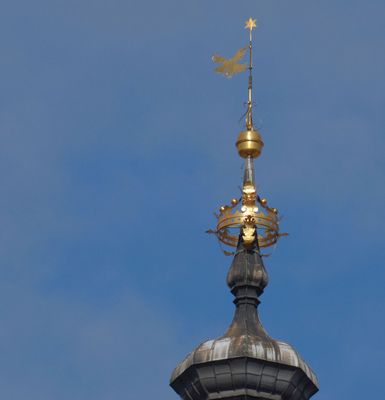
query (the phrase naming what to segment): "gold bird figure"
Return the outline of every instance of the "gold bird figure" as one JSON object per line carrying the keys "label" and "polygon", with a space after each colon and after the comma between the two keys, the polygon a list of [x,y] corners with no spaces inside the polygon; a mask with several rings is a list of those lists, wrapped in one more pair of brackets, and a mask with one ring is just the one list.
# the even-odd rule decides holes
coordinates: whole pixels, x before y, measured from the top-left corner
{"label": "gold bird figure", "polygon": [[238,62],[244,57],[247,47],[238,50],[234,56],[230,59],[227,59],[215,53],[212,57],[213,62],[218,63],[223,64],[215,69],[215,71],[224,75],[230,79],[234,74],[242,72],[247,69],[247,64],[239,64]]}

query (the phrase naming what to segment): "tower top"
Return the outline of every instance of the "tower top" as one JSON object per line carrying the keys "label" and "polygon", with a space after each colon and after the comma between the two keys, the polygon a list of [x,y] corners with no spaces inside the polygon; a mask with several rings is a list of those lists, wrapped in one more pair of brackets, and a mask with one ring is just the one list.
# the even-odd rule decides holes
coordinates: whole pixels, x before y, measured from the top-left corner
{"label": "tower top", "polygon": [[241,199],[234,198],[229,206],[221,206],[216,229],[210,233],[215,233],[221,243],[236,248],[234,255],[227,277],[227,283],[233,295],[236,308],[233,320],[225,334],[216,339],[203,342],[190,353],[174,370],[171,377],[170,384],[183,400],[309,400],[318,390],[317,378],[309,366],[291,345],[271,338],[265,330],[259,318],[258,311],[261,296],[268,283],[268,274],[259,248],[273,245],[279,237],[278,210],[268,207],[266,199],[261,199],[257,192],[253,162],[260,154],[263,144],[260,134],[254,127],[252,117],[252,32],[256,25],[256,21],[251,18],[245,23],[250,35],[249,46],[250,61],[248,65],[239,63],[248,47],[239,49],[231,60],[227,60],[216,54],[213,60],[222,64],[215,70],[228,77],[249,69],[248,100],[247,105],[245,129],[239,136],[236,144],[238,152],[245,162]]}
{"label": "tower top", "polygon": [[[222,64],[214,70],[229,78],[238,73],[248,70],[248,92],[247,109],[245,115],[245,128],[239,135],[236,142],[238,153],[245,161],[242,195],[240,199],[235,198],[231,200],[231,205],[222,205],[217,216],[217,225],[215,230],[207,231],[216,235],[220,243],[228,247],[237,247],[239,231],[241,229],[243,240],[246,246],[252,244],[257,237],[259,247],[268,247],[274,245],[280,236],[284,235],[279,232],[279,225],[278,210],[268,206],[267,200],[258,196],[254,174],[254,159],[260,156],[264,144],[260,132],[254,127],[253,118],[253,29],[257,27],[256,19],[250,18],[245,22],[245,29],[249,30],[249,45],[239,49],[231,59],[227,59],[217,54],[212,57],[213,62]],[[249,60],[248,65],[240,62],[249,48]],[[225,254],[231,255],[235,252],[224,249]]]}

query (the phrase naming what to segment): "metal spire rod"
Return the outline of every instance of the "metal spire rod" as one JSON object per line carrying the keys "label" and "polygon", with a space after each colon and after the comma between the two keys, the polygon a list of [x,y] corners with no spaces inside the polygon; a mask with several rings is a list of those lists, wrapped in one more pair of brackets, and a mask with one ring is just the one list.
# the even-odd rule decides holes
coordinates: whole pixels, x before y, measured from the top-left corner
{"label": "metal spire rod", "polygon": [[246,24],[245,28],[250,30],[249,31],[249,65],[248,70],[249,68],[248,89],[248,109],[246,115],[246,127],[249,131],[253,129],[252,108],[253,105],[252,100],[252,71],[253,67],[252,58],[253,53],[252,52],[252,32],[253,28],[256,28],[256,21],[251,18],[246,22]]}
{"label": "metal spire rod", "polygon": [[[245,28],[249,30],[249,63],[248,70],[249,68],[248,87],[248,98],[246,118],[246,129],[250,131],[254,130],[253,125],[252,110],[253,106],[252,95],[252,87],[253,89],[252,80],[253,58],[252,36],[252,32],[253,28],[256,28],[256,21],[251,18],[246,22]],[[249,183],[255,185],[254,174],[254,168],[253,161],[252,157],[248,156],[245,160],[244,184]]]}
{"label": "metal spire rod", "polygon": [[243,185],[249,184],[253,184],[255,187],[254,167],[253,158],[249,156],[245,160],[245,167],[244,174]]}

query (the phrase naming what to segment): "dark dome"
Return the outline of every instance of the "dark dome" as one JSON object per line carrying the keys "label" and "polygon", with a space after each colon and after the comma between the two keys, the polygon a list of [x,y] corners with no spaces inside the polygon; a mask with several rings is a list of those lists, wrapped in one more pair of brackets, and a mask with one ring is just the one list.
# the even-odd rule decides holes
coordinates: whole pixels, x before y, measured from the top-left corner
{"label": "dark dome", "polygon": [[241,400],[307,400],[318,391],[317,378],[311,369],[295,350],[288,344],[270,338],[259,321],[257,310],[259,298],[268,282],[268,277],[262,261],[257,243],[250,249],[245,248],[241,239],[227,278],[230,289],[235,297],[236,311],[232,323],[225,334],[220,338],[202,343],[179,364],[173,372],[170,383],[174,390],[185,400],[209,400],[214,399]]}
{"label": "dark dome", "polygon": [[289,367],[300,369],[315,386],[318,386],[317,378],[312,370],[293,347],[289,344],[271,339],[268,341],[263,341],[259,338],[253,335],[246,334],[238,337],[223,337],[218,339],[205,341],[201,344],[182,361],[174,370],[171,379],[173,381],[190,367],[197,364],[203,364],[232,359],[248,358],[267,362],[268,363],[282,364]]}

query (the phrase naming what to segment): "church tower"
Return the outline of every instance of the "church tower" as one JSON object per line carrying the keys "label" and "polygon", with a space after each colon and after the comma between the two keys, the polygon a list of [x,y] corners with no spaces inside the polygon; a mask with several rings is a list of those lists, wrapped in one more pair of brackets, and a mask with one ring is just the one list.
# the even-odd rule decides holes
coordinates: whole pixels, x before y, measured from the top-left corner
{"label": "church tower", "polygon": [[[235,313],[232,323],[223,336],[202,343],[185,358],[174,370],[171,377],[170,385],[183,400],[308,400],[319,390],[315,374],[294,348],[288,344],[271,338],[261,324],[258,314],[259,299],[268,283],[268,275],[264,265],[261,249],[274,245],[283,234],[279,232],[278,209],[269,207],[266,199],[260,197],[257,190],[254,169],[254,159],[260,155],[263,147],[262,136],[253,124],[252,75],[252,32],[256,25],[256,21],[250,18],[246,23],[246,27],[249,31],[249,46],[239,50],[233,58],[226,59],[218,55],[213,55],[213,61],[219,64],[216,71],[230,77],[236,73],[249,70],[248,97],[245,130],[239,134],[236,145],[239,154],[244,160],[245,164],[241,199],[232,199],[231,205],[220,207],[216,229],[208,232],[215,234],[222,245],[233,249],[224,253],[234,256],[227,277],[227,283],[234,297]],[[249,54],[249,64],[239,63],[248,50]]]}

